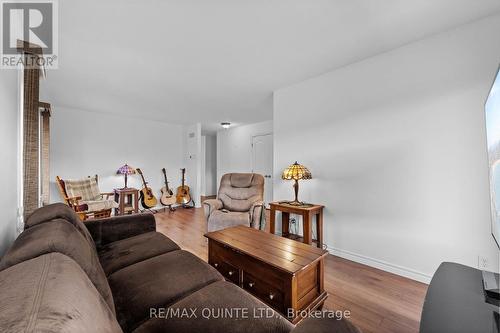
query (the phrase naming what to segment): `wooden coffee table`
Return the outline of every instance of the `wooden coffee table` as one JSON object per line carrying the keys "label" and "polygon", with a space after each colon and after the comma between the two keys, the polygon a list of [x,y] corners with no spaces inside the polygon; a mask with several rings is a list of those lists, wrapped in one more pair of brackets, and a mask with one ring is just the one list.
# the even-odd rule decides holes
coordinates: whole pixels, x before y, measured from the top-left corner
{"label": "wooden coffee table", "polygon": [[327,296],[324,287],[324,261],[327,251],[309,245],[244,226],[237,226],[205,234],[209,241],[209,264],[216,268],[227,280],[236,284],[261,300],[282,314],[295,324],[302,318],[297,315],[298,311],[307,311],[321,308]]}

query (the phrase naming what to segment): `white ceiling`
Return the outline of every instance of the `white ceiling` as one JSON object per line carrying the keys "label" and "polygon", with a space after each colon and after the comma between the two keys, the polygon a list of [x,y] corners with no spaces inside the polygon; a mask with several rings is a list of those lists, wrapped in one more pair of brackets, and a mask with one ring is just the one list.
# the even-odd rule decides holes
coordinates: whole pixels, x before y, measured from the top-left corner
{"label": "white ceiling", "polygon": [[175,1],[155,0],[59,0],[59,69],[50,71],[43,91],[53,105],[135,116],[181,124],[201,122],[206,130],[215,130],[219,122],[248,123],[272,118],[272,92],[279,88],[389,50],[419,39],[492,14],[500,11],[500,0],[272,0],[179,0]]}

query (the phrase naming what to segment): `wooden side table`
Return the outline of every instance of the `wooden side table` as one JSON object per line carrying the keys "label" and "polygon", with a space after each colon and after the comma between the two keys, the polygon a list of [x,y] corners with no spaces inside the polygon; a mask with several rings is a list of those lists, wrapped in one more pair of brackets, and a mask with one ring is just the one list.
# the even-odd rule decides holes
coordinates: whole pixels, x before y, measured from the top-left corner
{"label": "wooden side table", "polygon": [[[285,203],[274,202],[270,204],[270,233],[275,234],[275,225],[276,211],[280,211],[282,214],[282,236],[284,237],[291,238],[296,235],[289,234],[289,222],[290,214],[295,214],[303,216],[303,243],[311,245],[313,240],[312,237],[312,224],[313,216],[316,216],[316,221],[317,247],[322,248],[323,246],[323,213],[324,205],[298,206],[290,205]],[[293,237],[294,239],[299,237]]]}
{"label": "wooden side table", "polygon": [[114,189],[114,195],[115,201],[119,204],[119,208],[115,208],[115,216],[129,214],[138,213],[139,206],[138,201],[139,203],[139,190],[134,188],[125,188],[123,189]]}

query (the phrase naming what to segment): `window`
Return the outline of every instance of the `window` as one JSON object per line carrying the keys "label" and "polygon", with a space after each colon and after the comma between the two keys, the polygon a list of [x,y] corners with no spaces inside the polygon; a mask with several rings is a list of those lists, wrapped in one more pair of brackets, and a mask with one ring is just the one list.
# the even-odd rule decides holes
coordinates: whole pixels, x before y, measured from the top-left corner
{"label": "window", "polygon": [[25,58],[27,64],[32,64],[22,68],[21,82],[19,136],[19,172],[18,176],[19,196],[19,215],[18,229],[23,223],[23,219],[43,204],[48,204],[49,198],[49,156],[50,134],[50,115],[51,109],[50,104],[39,101],[39,92],[40,78],[43,69],[36,65],[36,59],[42,55],[41,48],[35,45],[19,41],[18,48]]}

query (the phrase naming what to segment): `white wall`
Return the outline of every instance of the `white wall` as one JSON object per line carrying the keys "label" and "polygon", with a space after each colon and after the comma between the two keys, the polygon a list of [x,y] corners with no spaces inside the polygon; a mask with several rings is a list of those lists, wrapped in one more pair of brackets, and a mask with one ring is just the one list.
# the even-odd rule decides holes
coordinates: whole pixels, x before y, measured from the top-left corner
{"label": "white wall", "polygon": [[216,185],[217,177],[217,139],[215,135],[206,135],[208,136],[203,136],[202,145],[203,152],[201,156],[205,156],[202,167],[203,172],[202,179],[203,177],[202,188],[202,195],[207,196],[216,195],[217,189],[217,183]]}
{"label": "white wall", "polygon": [[2,256],[7,249],[12,243],[16,236],[17,206],[17,144],[18,134],[17,130],[18,122],[18,74],[16,70],[2,70],[0,76],[0,107],[2,118],[0,122],[0,148],[2,159],[0,166],[0,183],[2,187],[0,194],[0,210],[2,214],[0,221],[0,256]]}
{"label": "white wall", "polygon": [[311,169],[314,180],[301,182],[300,196],[303,200],[326,205],[324,225],[326,242],[335,254],[426,282],[442,261],[453,261],[477,267],[479,255],[488,257],[492,270],[498,270],[499,252],[490,233],[489,199],[483,106],[500,59],[500,16],[494,16],[354,64],[275,92],[274,100],[275,176],[274,199],[291,198],[291,184],[279,179],[278,173],[296,158]]}
{"label": "white wall", "polygon": [[195,201],[196,207],[201,207],[200,199],[202,188],[202,179],[201,175],[202,169],[202,160],[205,158],[202,155],[202,148],[201,125],[202,124],[198,123],[192,125],[186,126],[183,133],[184,143],[184,157],[183,159],[186,170],[186,183],[190,188],[190,193],[193,200]]}
{"label": "white wall", "polygon": [[259,135],[269,134],[273,132],[273,121],[266,121],[262,122],[234,127],[226,130],[221,130],[217,132],[217,189],[221,178],[225,173],[240,172],[252,172],[252,137]]}
{"label": "white wall", "polygon": [[[101,191],[106,192],[124,186],[124,179],[122,175],[116,175],[116,170],[125,163],[142,170],[147,180],[159,199],[161,187],[165,185],[161,168],[166,167],[171,188],[175,190],[180,184],[180,169],[183,165],[182,146],[183,127],[179,125],[173,125],[161,122],[150,121],[139,118],[130,118],[53,106],[51,121],[51,201],[61,201],[55,182],[56,175],[64,178],[75,179],[98,174]],[[131,175],[128,181],[128,186],[140,189],[142,185],[139,175]]]}
{"label": "white wall", "polygon": [[200,193],[201,197],[206,195],[206,136],[202,135],[201,138],[201,173],[202,179],[201,184]]}

